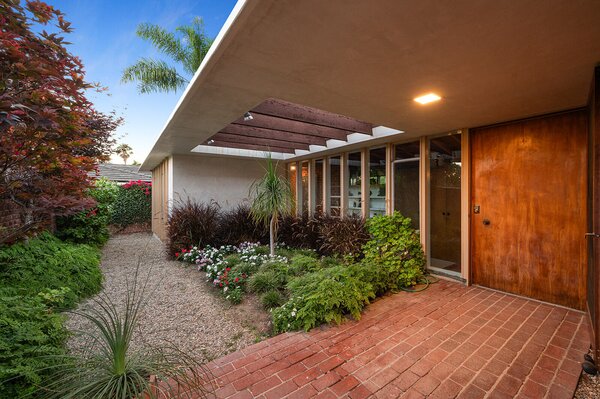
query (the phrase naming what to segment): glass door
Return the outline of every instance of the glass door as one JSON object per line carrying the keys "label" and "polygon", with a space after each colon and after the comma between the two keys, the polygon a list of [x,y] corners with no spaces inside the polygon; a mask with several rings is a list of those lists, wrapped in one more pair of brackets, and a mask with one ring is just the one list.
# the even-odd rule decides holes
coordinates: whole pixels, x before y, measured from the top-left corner
{"label": "glass door", "polygon": [[461,140],[460,134],[453,134],[431,139],[429,151],[430,171],[430,224],[429,228],[430,242],[429,260],[431,269],[451,275],[460,276],[461,270]]}
{"label": "glass door", "polygon": [[420,142],[415,142],[396,145],[393,166],[393,202],[394,210],[400,212],[403,216],[411,219],[413,228],[420,231]]}

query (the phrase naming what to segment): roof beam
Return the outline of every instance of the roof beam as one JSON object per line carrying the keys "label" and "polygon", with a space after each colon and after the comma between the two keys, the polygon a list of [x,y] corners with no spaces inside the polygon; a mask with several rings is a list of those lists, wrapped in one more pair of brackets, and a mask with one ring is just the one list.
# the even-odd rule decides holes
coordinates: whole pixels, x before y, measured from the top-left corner
{"label": "roof beam", "polygon": [[219,132],[222,133],[234,134],[242,136],[281,140],[312,145],[325,145],[327,139],[316,136],[288,132],[258,127],[235,124],[230,124]]}
{"label": "roof beam", "polygon": [[317,125],[309,123],[256,113],[252,113],[253,119],[245,121],[243,117],[233,122],[236,124],[248,126],[252,126],[295,133],[310,135],[330,139],[346,140],[346,136],[353,131],[342,130],[335,128]]}
{"label": "roof beam", "polygon": [[294,120],[335,128],[352,132],[357,132],[367,134],[371,134],[372,130],[372,124],[341,115],[297,104],[275,99],[268,99],[251,110],[252,112]]}
{"label": "roof beam", "polygon": [[299,143],[281,140],[273,139],[268,139],[253,137],[244,136],[220,132],[210,138],[212,140],[232,143],[235,144],[239,143],[244,144],[252,144],[263,145],[269,147],[277,147],[293,149],[309,149],[309,145],[305,143]]}
{"label": "roof beam", "polygon": [[215,140],[211,144],[216,147],[220,147],[233,148],[254,150],[259,151],[270,152],[274,152],[289,153],[293,154],[295,153],[294,149],[270,146],[251,144],[233,143],[229,142]]}

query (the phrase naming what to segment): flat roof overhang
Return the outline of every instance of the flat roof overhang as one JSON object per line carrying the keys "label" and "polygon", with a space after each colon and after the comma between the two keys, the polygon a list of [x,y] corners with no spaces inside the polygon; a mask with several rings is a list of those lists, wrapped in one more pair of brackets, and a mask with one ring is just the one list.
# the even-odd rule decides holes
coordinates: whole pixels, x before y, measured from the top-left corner
{"label": "flat roof overhang", "polygon": [[[600,1],[538,0],[511,2],[477,1],[454,2],[382,0],[376,3],[359,1],[318,1],[240,0],[218,36],[212,49],[183,95],[142,166],[144,170],[153,169],[164,157],[174,154],[190,154],[191,150],[267,99],[277,98],[403,131],[406,138],[505,121],[583,106],[587,100],[593,68],[600,60]],[[431,91],[441,94],[443,100],[424,107],[415,103],[412,98]]]}

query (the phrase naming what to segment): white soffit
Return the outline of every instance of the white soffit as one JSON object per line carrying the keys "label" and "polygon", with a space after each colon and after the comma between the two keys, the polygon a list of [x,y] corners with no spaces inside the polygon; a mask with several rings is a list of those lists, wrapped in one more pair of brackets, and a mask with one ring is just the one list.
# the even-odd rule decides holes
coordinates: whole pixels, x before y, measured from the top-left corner
{"label": "white soffit", "polygon": [[220,147],[205,145],[198,145],[191,150],[192,153],[223,156],[247,158],[265,158],[269,153],[273,159],[284,160],[292,158],[294,155],[292,154],[276,152],[270,152],[224,147]]}
{"label": "white soffit", "polygon": [[[269,98],[276,98],[404,131],[406,138],[484,125],[583,106],[587,100],[593,68],[600,60],[600,0],[527,0],[512,2],[486,0],[442,1],[379,0],[376,5],[368,1],[316,1],[253,0],[238,2],[211,49],[163,130],[142,168],[147,171],[171,154],[186,153],[257,105]],[[436,92],[442,100],[422,107],[412,99],[429,92]]]}

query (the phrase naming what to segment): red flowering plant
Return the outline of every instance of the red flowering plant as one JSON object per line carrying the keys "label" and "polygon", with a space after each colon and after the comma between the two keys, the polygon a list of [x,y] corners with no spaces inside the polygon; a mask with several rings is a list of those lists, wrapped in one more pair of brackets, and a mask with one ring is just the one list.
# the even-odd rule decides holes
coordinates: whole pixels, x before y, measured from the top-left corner
{"label": "red flowering plant", "polygon": [[222,290],[222,293],[226,299],[235,304],[240,303],[242,299],[244,287],[248,279],[248,275],[237,270],[226,267],[222,274],[218,276],[218,282],[214,283],[216,287]]}
{"label": "red flowering plant", "polygon": [[131,181],[123,185],[123,189],[134,189],[141,190],[146,196],[150,196],[151,194],[152,183],[139,180],[135,181]]}
{"label": "red flowering plant", "polygon": [[152,186],[151,182],[138,181],[131,181],[121,186],[117,194],[112,213],[112,222],[123,227],[133,224],[141,224],[150,223],[151,219],[151,194]]}

